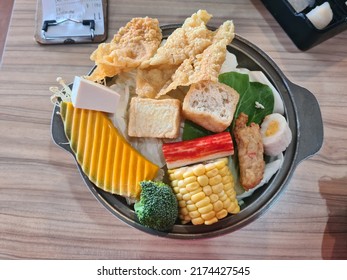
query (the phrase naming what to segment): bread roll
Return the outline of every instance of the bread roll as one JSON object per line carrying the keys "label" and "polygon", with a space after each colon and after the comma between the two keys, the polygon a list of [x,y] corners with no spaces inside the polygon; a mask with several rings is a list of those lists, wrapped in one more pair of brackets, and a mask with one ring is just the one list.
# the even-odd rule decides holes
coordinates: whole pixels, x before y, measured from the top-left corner
{"label": "bread roll", "polygon": [[202,81],[202,82],[192,85],[185,98],[183,104],[183,114],[185,118],[201,126],[210,131],[218,133],[223,131],[231,124],[237,104],[239,100],[239,94],[232,88],[224,84],[218,82]]}

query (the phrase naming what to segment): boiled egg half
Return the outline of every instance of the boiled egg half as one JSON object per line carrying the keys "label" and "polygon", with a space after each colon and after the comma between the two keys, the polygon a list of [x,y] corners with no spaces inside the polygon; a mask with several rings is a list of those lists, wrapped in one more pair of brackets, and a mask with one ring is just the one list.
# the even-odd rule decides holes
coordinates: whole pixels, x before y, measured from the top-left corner
{"label": "boiled egg half", "polygon": [[286,149],[290,143],[292,139],[292,134],[287,122],[283,115],[276,113],[272,113],[274,114],[267,115],[262,122],[260,130],[263,142],[264,149],[264,153],[270,156],[274,156],[278,155]]}

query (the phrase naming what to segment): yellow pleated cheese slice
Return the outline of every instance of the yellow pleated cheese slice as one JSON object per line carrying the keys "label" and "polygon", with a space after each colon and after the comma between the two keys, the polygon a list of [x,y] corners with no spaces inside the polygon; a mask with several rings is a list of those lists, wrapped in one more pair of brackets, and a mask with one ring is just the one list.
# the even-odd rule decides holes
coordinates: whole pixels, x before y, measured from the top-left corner
{"label": "yellow pleated cheese slice", "polygon": [[84,109],[75,108],[71,103],[62,102],[60,111],[64,126],[65,133],[69,141],[71,148],[75,154],[77,161],[80,165],[83,171],[96,186],[108,192],[135,199],[139,198],[141,189],[139,183],[141,180],[152,180],[160,168],[148,160],[132,147],[120,133],[116,129],[106,114],[102,112]]}

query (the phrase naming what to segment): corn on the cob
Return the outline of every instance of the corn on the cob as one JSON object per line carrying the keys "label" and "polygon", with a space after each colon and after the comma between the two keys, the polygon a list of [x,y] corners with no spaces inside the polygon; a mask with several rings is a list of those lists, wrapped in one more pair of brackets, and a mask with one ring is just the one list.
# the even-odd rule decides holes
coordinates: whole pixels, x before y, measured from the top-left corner
{"label": "corn on the cob", "polygon": [[172,187],[179,203],[179,216],[182,223],[185,224],[191,222],[195,225],[203,224],[210,225],[227,216],[228,213],[235,214],[240,211],[234,188],[234,181],[231,173],[228,167],[228,158],[221,158],[202,165],[202,163],[184,167],[169,170],[169,175]]}

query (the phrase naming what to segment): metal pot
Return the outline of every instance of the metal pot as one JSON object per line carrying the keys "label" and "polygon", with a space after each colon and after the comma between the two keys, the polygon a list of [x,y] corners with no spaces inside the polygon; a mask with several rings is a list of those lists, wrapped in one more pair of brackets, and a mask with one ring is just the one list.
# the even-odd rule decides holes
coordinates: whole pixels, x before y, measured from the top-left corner
{"label": "metal pot", "polygon": [[[175,225],[171,232],[162,232],[150,229],[140,224],[137,220],[133,209],[128,205],[123,197],[105,192],[94,185],[83,172],[78,164],[77,165],[84,181],[97,200],[116,217],[131,226],[150,234],[164,237],[182,239],[192,239],[216,237],[237,230],[253,221],[266,211],[275,201],[284,190],[299,163],[319,151],[323,142],[323,124],[319,105],[313,94],[306,89],[294,84],[288,80],[275,63],[260,49],[248,41],[237,35],[227,49],[236,55],[239,66],[252,70],[259,70],[263,72],[281,95],[284,104],[286,117],[293,135],[292,142],[285,152],[283,164],[280,169],[267,184],[255,191],[252,196],[244,199],[244,204],[237,215],[231,215],[212,225]],[[68,141],[65,135],[61,117],[56,113],[60,109],[55,106],[52,118],[52,136],[55,143],[74,155],[68,144],[63,145]],[[163,38],[168,37],[179,25],[162,25]]]}

